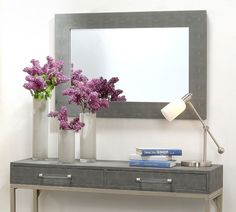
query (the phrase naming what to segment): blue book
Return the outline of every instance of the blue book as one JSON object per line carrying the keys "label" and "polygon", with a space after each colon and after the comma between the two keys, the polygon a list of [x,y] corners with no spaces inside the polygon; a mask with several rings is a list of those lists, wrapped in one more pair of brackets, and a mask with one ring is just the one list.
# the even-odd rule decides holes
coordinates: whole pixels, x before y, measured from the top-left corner
{"label": "blue book", "polygon": [[153,167],[166,168],[170,168],[176,165],[176,161],[172,160],[165,161],[161,160],[129,160],[129,164],[130,166],[143,167]]}
{"label": "blue book", "polygon": [[181,156],[182,154],[182,150],[180,149],[168,149],[152,148],[136,148],[136,153],[142,156],[159,155],[170,155],[168,156],[176,155]]}

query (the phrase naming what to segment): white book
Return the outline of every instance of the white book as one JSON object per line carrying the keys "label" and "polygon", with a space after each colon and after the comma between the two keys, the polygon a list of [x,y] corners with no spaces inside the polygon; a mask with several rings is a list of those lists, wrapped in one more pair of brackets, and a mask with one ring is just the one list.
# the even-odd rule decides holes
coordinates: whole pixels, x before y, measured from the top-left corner
{"label": "white book", "polygon": [[130,154],[129,156],[129,160],[157,160],[161,161],[164,160],[162,161],[172,160],[172,156],[166,155],[157,155],[143,156],[139,154]]}
{"label": "white book", "polygon": [[181,149],[165,148],[138,148],[137,146],[136,151],[136,153],[142,155],[142,156],[159,155],[166,155],[171,156],[173,155],[180,156],[182,155],[182,151]]}

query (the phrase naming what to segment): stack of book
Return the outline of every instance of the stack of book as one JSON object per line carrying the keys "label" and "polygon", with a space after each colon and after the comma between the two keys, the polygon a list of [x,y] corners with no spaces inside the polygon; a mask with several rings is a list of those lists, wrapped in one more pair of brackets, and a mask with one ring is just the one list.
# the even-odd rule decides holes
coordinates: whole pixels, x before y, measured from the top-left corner
{"label": "stack of book", "polygon": [[136,153],[129,156],[129,165],[131,166],[144,167],[151,167],[168,168],[172,167],[176,165],[176,160],[172,158],[174,157],[172,156],[181,156],[182,154],[182,150],[180,149],[169,149],[149,148],[136,148]]}

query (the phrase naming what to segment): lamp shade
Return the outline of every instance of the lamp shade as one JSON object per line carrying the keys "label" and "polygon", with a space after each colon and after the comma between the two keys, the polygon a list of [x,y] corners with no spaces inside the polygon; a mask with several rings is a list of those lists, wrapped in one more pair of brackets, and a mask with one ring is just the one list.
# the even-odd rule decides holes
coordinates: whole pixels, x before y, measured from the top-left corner
{"label": "lamp shade", "polygon": [[176,100],[170,103],[163,108],[162,107],[161,111],[163,115],[168,121],[172,121],[186,109],[186,105],[184,101],[181,99],[177,99],[179,100]]}

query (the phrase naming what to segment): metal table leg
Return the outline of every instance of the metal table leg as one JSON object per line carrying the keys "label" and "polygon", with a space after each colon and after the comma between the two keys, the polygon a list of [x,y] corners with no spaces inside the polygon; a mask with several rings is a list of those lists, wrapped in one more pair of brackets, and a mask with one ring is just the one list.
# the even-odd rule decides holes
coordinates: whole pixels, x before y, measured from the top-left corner
{"label": "metal table leg", "polygon": [[16,188],[12,187],[10,187],[10,212],[16,212]]}
{"label": "metal table leg", "polygon": [[33,190],[33,212],[38,212],[38,199],[40,191],[41,190]]}
{"label": "metal table leg", "polygon": [[205,208],[204,212],[210,212],[210,199],[205,199]]}
{"label": "metal table leg", "polygon": [[214,201],[216,205],[217,211],[218,212],[222,212],[222,209],[223,195],[221,194],[215,198]]}

